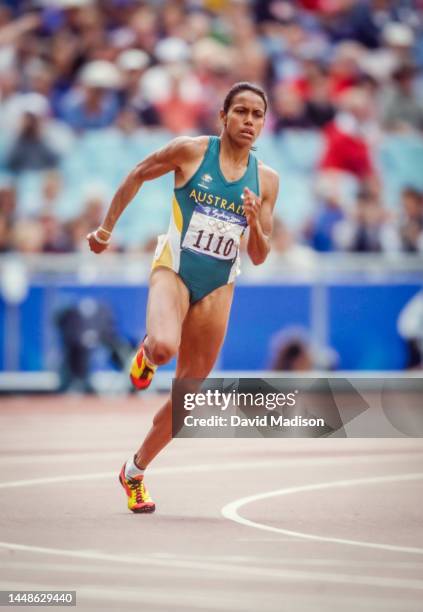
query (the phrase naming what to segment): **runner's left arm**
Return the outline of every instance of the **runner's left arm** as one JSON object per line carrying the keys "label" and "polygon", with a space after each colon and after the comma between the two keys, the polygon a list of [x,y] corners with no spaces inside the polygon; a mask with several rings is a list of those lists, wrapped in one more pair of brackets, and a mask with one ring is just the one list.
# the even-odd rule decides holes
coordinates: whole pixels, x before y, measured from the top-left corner
{"label": "runner's left arm", "polygon": [[247,188],[244,191],[244,208],[249,228],[249,235],[247,247],[248,256],[256,266],[264,262],[270,250],[270,244],[273,228],[273,212],[278,192],[279,184],[279,179],[277,173],[268,167],[262,169],[261,177],[262,187],[262,197],[259,197]]}

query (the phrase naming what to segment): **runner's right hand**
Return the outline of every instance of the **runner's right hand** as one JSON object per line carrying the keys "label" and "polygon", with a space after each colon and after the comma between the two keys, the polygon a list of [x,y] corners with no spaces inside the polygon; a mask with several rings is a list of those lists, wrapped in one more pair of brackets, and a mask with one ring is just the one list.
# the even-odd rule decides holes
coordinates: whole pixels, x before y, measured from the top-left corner
{"label": "runner's right hand", "polygon": [[99,228],[93,232],[89,233],[86,237],[91,251],[97,254],[99,254],[108,248],[110,242],[104,244],[98,241],[97,236],[98,232],[98,237],[102,240],[107,240],[111,237],[108,235]]}

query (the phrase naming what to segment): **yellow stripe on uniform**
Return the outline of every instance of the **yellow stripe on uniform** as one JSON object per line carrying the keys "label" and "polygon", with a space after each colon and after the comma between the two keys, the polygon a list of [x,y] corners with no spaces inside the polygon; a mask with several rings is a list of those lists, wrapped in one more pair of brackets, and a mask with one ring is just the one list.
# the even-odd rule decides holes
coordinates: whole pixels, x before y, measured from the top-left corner
{"label": "yellow stripe on uniform", "polygon": [[167,267],[173,269],[173,261],[172,252],[168,241],[167,239],[165,245],[163,248],[161,253],[158,258],[153,261],[152,268],[153,269],[159,266]]}
{"label": "yellow stripe on uniform", "polygon": [[175,196],[174,195],[172,203],[173,215],[174,222],[176,227],[180,234],[182,232],[183,224],[183,218],[180,206]]}

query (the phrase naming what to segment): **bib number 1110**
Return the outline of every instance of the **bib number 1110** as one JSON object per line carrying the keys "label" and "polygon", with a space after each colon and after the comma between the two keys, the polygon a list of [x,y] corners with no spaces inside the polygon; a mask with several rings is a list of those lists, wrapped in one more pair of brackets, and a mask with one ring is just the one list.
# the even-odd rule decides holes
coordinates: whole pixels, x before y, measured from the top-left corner
{"label": "bib number 1110", "polygon": [[205,232],[204,230],[199,230],[197,237],[193,245],[193,247],[207,253],[208,252],[215,255],[222,255],[225,257],[229,256],[234,245],[234,239],[230,238],[224,243],[224,236],[220,236],[216,241],[214,233],[209,233],[204,236]]}

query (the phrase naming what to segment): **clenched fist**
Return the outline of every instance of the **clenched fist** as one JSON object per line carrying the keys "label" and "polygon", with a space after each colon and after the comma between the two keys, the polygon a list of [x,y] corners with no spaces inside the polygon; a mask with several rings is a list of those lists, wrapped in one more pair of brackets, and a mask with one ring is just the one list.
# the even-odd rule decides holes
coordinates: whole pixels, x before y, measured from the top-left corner
{"label": "clenched fist", "polygon": [[99,254],[108,248],[110,241],[111,235],[102,228],[100,227],[93,232],[89,233],[86,237],[91,251],[97,254]]}

